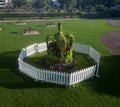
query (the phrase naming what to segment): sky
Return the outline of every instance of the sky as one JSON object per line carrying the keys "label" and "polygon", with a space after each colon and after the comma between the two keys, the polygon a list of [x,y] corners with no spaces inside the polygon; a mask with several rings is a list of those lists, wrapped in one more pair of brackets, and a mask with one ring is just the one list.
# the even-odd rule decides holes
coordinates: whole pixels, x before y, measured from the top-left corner
{"label": "sky", "polygon": [[54,1],[58,1],[56,0],[51,0]]}

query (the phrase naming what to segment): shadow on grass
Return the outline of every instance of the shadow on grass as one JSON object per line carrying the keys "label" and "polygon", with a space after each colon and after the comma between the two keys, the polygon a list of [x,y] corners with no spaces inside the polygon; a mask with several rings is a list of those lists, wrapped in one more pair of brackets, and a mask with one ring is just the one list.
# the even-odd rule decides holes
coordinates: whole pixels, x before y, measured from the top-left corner
{"label": "shadow on grass", "polygon": [[9,52],[7,52],[0,54],[0,87],[3,87],[13,89],[17,89],[32,88],[42,88],[57,87],[63,87],[65,86],[61,86],[47,83],[36,82],[35,83],[33,79],[24,74],[19,72],[18,67],[18,61],[17,61],[19,54],[20,51],[18,49],[17,51]]}
{"label": "shadow on grass", "polygon": [[[65,86],[61,86],[47,83],[33,82],[35,81],[22,73],[19,72],[18,69],[17,59],[20,51],[18,49],[17,51],[9,52],[4,53],[0,54],[0,87],[3,87],[12,89],[16,89],[33,88],[55,88],[65,88]],[[91,83],[86,85],[88,85],[92,88],[97,92],[101,94],[108,94],[120,97],[120,56],[118,55],[114,55],[110,56],[105,56],[101,58],[101,62],[99,71],[100,77],[97,79],[88,80],[88,83]],[[84,83],[85,82],[81,83],[84,84]]]}
{"label": "shadow on grass", "polygon": [[26,81],[24,82],[14,82],[8,83],[10,82],[4,82],[6,83],[2,82],[0,83],[0,87],[2,87],[12,89],[22,89],[35,88],[58,88],[56,87],[61,88],[66,88],[66,86],[64,86],[60,85],[62,86],[54,84],[46,83],[43,82],[43,83],[31,81]]}
{"label": "shadow on grass", "polygon": [[17,67],[17,59],[20,51],[19,50],[15,50],[17,51],[9,52],[1,53],[0,56],[0,69],[16,69]]}
{"label": "shadow on grass", "polygon": [[37,27],[44,27],[41,25],[37,25]]}
{"label": "shadow on grass", "polygon": [[101,62],[99,71],[100,77],[98,79],[92,80],[92,84],[95,85],[90,87],[94,87],[94,89],[98,92],[102,94],[102,93],[105,94],[109,94],[120,97],[120,55],[113,55],[111,56],[105,56],[101,58]]}
{"label": "shadow on grass", "polygon": [[9,33],[16,34],[21,34],[18,32],[11,32]]}

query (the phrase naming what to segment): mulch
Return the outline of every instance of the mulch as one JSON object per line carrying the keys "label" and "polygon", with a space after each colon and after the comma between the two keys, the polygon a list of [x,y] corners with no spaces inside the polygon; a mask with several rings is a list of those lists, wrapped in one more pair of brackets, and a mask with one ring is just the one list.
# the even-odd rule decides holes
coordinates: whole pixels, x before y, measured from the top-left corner
{"label": "mulch", "polygon": [[[100,37],[100,39],[105,46],[114,52],[118,54],[120,54],[120,31],[115,31],[117,32],[111,32],[104,34]],[[109,23],[110,24],[114,26],[119,26],[120,28],[120,20],[110,20],[108,21]]]}

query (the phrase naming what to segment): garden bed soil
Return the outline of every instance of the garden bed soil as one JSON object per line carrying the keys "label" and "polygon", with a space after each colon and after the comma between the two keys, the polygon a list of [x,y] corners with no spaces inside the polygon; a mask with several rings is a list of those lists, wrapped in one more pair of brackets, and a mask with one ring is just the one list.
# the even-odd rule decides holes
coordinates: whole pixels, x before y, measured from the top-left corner
{"label": "garden bed soil", "polygon": [[49,28],[58,27],[55,25],[48,25],[45,27]]}
{"label": "garden bed soil", "polygon": [[14,25],[26,25],[26,23],[17,23]]}
{"label": "garden bed soil", "polygon": [[23,33],[21,34],[25,35],[32,35],[41,34],[39,32],[35,31],[32,31]]}
{"label": "garden bed soil", "polygon": [[[118,54],[120,54],[120,31],[115,31],[117,32],[110,32],[105,34],[100,37],[100,39],[105,46],[114,52]],[[109,22],[108,20],[109,24],[116,26],[120,26],[120,21],[118,20],[109,20]]]}
{"label": "garden bed soil", "polygon": [[114,52],[120,54],[120,31],[116,32],[113,32],[107,33],[101,36],[100,38],[103,44],[108,48]]}

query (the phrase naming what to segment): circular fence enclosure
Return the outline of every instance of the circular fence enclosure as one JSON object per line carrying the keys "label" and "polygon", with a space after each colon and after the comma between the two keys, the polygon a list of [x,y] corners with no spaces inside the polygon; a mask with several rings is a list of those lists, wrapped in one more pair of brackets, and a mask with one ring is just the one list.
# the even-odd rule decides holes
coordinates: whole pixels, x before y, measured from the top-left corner
{"label": "circular fence enclosure", "polygon": [[78,70],[74,72],[70,73],[54,71],[50,70],[40,69],[36,68],[31,65],[30,65],[23,61],[25,57],[27,57],[37,52],[41,52],[47,50],[47,46],[46,43],[39,43],[41,44],[36,43],[34,44],[33,44],[27,47],[22,49],[19,55],[18,59],[18,63],[20,72],[21,72],[27,75],[32,78],[36,81],[41,81],[45,82],[52,83],[60,85],[64,85],[68,86],[76,84],[82,81],[90,78],[94,76],[99,77],[98,73],[100,60],[100,56],[99,52],[98,52],[92,47],[87,45],[75,43],[73,43],[73,50],[76,52],[88,55],[96,62],[96,64],[92,66],[85,68],[81,70]]}

